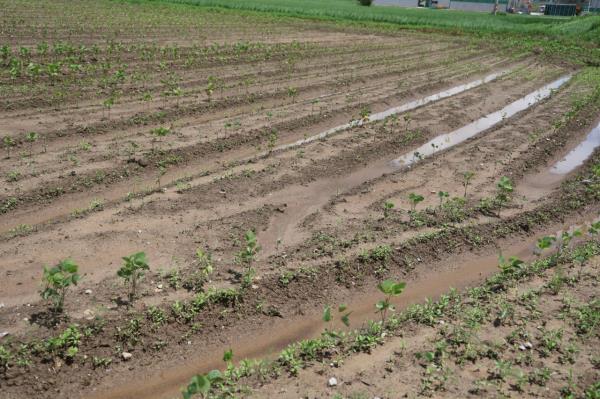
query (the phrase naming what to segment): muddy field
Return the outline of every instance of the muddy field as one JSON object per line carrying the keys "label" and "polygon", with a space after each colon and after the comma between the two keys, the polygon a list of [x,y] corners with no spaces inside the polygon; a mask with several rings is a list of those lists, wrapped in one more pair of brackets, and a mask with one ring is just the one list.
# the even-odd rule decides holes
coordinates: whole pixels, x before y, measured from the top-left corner
{"label": "muddy field", "polygon": [[[378,299],[377,283],[386,278],[403,279],[408,287],[397,303],[399,309],[457,288],[471,287],[497,271],[498,252],[532,260],[536,238],[595,222],[600,208],[597,168],[599,71],[517,49],[509,49],[466,37],[402,30],[393,31],[202,10],[166,5],[47,1],[1,1],[0,135],[3,147],[0,165],[0,327],[0,398],[174,398],[193,375],[223,366],[223,351],[232,348],[235,362],[245,358],[272,358],[289,343],[317,336],[323,331],[322,307],[345,302],[352,311],[350,327],[357,328],[378,317],[373,305]],[[43,269],[69,257],[78,265],[81,280],[67,291],[63,314],[55,314],[40,296]],[[316,378],[309,370],[296,380],[268,382],[254,397],[334,397],[336,391],[327,387],[328,370]],[[389,344],[376,350],[369,385],[368,394],[393,398],[396,385],[411,384],[417,376],[381,381],[381,369],[390,355]],[[117,273],[125,256],[144,251],[149,265],[132,304],[127,287]],[[75,344],[48,345],[50,337],[60,337],[70,327],[82,333]],[[351,360],[342,370],[345,379],[357,381],[363,357]],[[581,300],[597,296],[597,285],[583,281]],[[419,333],[412,327],[419,348],[434,331]],[[248,390],[266,383],[252,380]],[[597,261],[589,274],[597,274]]]}

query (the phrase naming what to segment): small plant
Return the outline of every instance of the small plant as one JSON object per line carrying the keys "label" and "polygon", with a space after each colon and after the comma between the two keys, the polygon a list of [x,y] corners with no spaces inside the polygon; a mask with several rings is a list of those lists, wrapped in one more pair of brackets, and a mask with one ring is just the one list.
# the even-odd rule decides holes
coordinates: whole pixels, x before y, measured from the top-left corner
{"label": "small plant", "polygon": [[249,230],[244,234],[245,244],[245,248],[237,254],[236,258],[237,262],[245,266],[244,277],[243,275],[242,285],[245,287],[250,286],[254,276],[255,272],[252,265],[255,260],[257,255],[261,248],[258,244],[255,232],[253,230]]}
{"label": "small plant", "polygon": [[[350,324],[349,317],[352,312],[351,311],[347,311],[347,307],[345,304],[341,304],[338,308],[338,313],[340,313],[341,314],[340,319],[345,326],[349,327]],[[323,316],[322,318],[325,323],[329,323],[332,319],[331,308],[330,306],[326,306],[324,309]],[[328,333],[329,332],[326,328],[326,332]]]}
{"label": "small plant", "polygon": [[403,291],[406,286],[406,282],[395,282],[392,280],[385,280],[378,285],[378,289],[385,295],[384,299],[376,303],[376,308],[381,315],[382,323],[385,324],[387,312],[390,311],[394,311],[395,309],[390,301],[392,297],[400,295]]}
{"label": "small plant", "polygon": [[[156,137],[156,139],[160,142],[163,137],[165,137],[171,133],[171,130],[167,128],[163,127],[159,127],[151,130],[151,134]],[[152,142],[152,150],[154,150],[154,139]]]}
{"label": "small plant", "polygon": [[391,211],[394,207],[394,204],[391,202],[386,201],[384,204],[383,209],[384,220],[385,218],[386,220],[389,216]]}
{"label": "small plant", "polygon": [[444,191],[438,191],[438,193],[437,194],[440,201],[439,208],[441,209],[443,205],[444,200],[448,198],[449,197],[449,193]]}
{"label": "small plant", "polygon": [[137,283],[142,276],[143,278],[144,270],[149,270],[149,266],[147,262],[146,255],[144,252],[139,252],[122,258],[124,262],[123,266],[117,271],[117,275],[125,280],[125,282],[130,285],[129,295],[129,303],[132,304],[135,298]]}
{"label": "small plant", "polygon": [[421,195],[413,193],[410,193],[408,197],[411,204],[411,209],[414,213],[416,210],[416,206],[425,199],[424,198],[422,195]]}
{"label": "small plant", "polygon": [[7,158],[10,158],[10,154],[11,148],[15,146],[16,144],[13,138],[9,136],[5,136],[2,140],[4,146],[7,152]]}
{"label": "small plant", "polygon": [[469,185],[470,185],[471,181],[475,175],[473,172],[469,171],[465,171],[463,174],[463,180],[462,184],[464,188],[464,198],[466,198]]}
{"label": "small plant", "polygon": [[70,259],[65,259],[52,268],[44,267],[43,276],[43,280],[45,287],[40,296],[45,300],[51,300],[53,311],[58,312],[63,312],[64,299],[68,288],[72,285],[76,285],[80,279],[80,275],[77,273],[78,269],[78,265]]}
{"label": "small plant", "polygon": [[511,194],[514,189],[512,181],[507,177],[503,175],[497,184],[498,192],[496,199],[500,208],[498,211],[498,216],[500,216],[500,210],[509,202],[511,198]]}
{"label": "small plant", "polygon": [[25,137],[25,142],[26,140],[29,144],[29,157],[33,156],[32,155],[33,148],[33,144],[37,141],[39,137],[38,133],[34,132],[28,132]]}
{"label": "small plant", "polygon": [[223,379],[221,372],[217,370],[213,370],[206,374],[197,375],[193,377],[190,383],[183,391],[183,399],[191,399],[195,395],[199,394],[203,398],[207,397],[213,385],[220,383]]}

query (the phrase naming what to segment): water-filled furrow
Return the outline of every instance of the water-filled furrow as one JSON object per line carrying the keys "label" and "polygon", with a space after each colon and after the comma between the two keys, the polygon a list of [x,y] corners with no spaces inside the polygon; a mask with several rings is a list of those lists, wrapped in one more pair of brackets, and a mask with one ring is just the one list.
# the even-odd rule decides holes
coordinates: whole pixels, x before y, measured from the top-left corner
{"label": "water-filled furrow", "polygon": [[409,166],[425,157],[429,156],[452,147],[487,130],[501,122],[529,108],[533,105],[549,97],[553,91],[559,88],[571,79],[572,75],[566,75],[519,99],[499,110],[485,116],[452,132],[440,135],[429,141],[413,151],[393,160],[392,165],[399,167],[404,167]]}

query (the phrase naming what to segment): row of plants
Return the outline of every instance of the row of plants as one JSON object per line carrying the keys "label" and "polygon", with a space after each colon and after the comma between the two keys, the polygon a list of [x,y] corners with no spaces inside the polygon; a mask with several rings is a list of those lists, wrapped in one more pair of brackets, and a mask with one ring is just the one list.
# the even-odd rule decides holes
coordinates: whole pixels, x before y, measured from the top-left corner
{"label": "row of plants", "polygon": [[[281,351],[277,360],[242,360],[236,367],[228,360],[224,373],[217,370],[195,376],[183,391],[183,398],[200,397],[228,397],[251,392],[251,387],[258,383],[263,384],[286,374],[297,376],[299,371],[316,363],[342,365],[344,359],[354,353],[364,352],[369,353],[379,345],[384,345],[391,337],[402,336],[403,332],[409,325],[440,326],[440,321],[447,321],[463,317],[471,322],[471,325],[458,331],[454,325],[447,327],[442,324],[442,340],[435,344],[433,351],[416,353],[417,359],[421,359],[426,366],[419,393],[429,397],[435,391],[444,390],[448,375],[444,375],[443,367],[449,356],[456,356],[459,364],[464,361],[457,355],[472,356],[461,351],[460,353],[453,351],[461,349],[468,341],[458,341],[459,334],[469,334],[466,330],[473,330],[490,318],[496,324],[515,325],[508,319],[515,314],[501,303],[498,306],[493,302],[504,293],[508,293],[513,287],[547,275],[549,269],[559,269],[556,275],[550,279],[546,287],[555,296],[557,284],[575,286],[583,278],[581,271],[590,259],[600,254],[600,243],[595,239],[587,241],[571,249],[572,241],[563,239],[556,249],[556,253],[528,264],[516,258],[507,260],[500,258],[500,272],[487,279],[483,285],[469,289],[462,294],[454,290],[434,300],[429,299],[423,304],[412,305],[402,312],[387,317],[387,312],[392,311],[391,298],[400,295],[405,288],[405,283],[385,279],[378,287],[384,296],[375,306],[382,318],[381,321],[362,322],[362,327],[356,330],[338,331],[326,328],[320,337],[291,344]],[[577,308],[572,305],[567,317],[576,328],[577,333],[585,341],[591,333],[597,336],[596,326],[600,325],[600,309],[593,299],[589,304]],[[483,358],[496,355],[496,368],[491,370],[491,381],[498,380],[507,381],[511,366],[498,360],[498,354],[491,354],[481,347],[480,354],[474,353],[475,358],[466,358],[474,361],[477,357]],[[519,392],[523,392],[525,383],[546,385],[537,369],[514,388]],[[557,350],[552,331],[541,338],[544,346],[539,349],[542,357],[546,351]],[[350,312],[344,304],[337,310],[341,314],[341,320],[348,327]],[[561,271],[566,265],[575,264],[579,270],[569,277]],[[599,235],[600,222],[595,223],[586,231],[592,237]],[[323,316],[324,323],[332,320],[332,308],[326,307]],[[600,387],[593,384],[586,392],[590,395],[597,394]],[[546,249],[546,237],[539,238],[537,248]],[[582,234],[580,230],[571,233],[571,238]],[[485,317],[477,314],[485,309]],[[498,313],[493,313],[493,308],[498,308]],[[231,359],[231,350],[227,358]],[[522,327],[514,331],[522,331]]]}

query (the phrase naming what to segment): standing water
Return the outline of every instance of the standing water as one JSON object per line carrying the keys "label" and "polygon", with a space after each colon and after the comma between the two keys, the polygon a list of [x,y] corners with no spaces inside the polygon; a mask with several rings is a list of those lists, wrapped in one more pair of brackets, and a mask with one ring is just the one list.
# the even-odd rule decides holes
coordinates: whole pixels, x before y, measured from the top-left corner
{"label": "standing water", "polygon": [[383,120],[393,115],[406,112],[436,101],[461,93],[497,79],[502,76],[508,74],[511,70],[505,70],[499,72],[493,73],[481,79],[475,80],[465,84],[459,85],[443,91],[407,103],[396,107],[391,108],[381,112],[372,114],[365,119],[353,120],[349,123],[337,126],[329,129],[316,135],[288,144],[282,145],[274,149],[274,151],[282,151],[309,143],[318,140],[325,138],[331,135],[345,130],[364,125],[366,123]]}
{"label": "standing water", "polygon": [[501,109],[460,128],[450,133],[444,134],[436,137],[410,153],[408,153],[392,161],[392,164],[397,167],[408,166],[425,157],[454,146],[490,128],[504,120],[526,109],[551,95],[553,91],[557,89],[570,80],[573,75],[566,75],[512,103]]}
{"label": "standing water", "polygon": [[567,174],[579,166],[580,166],[590,157],[593,152],[600,144],[600,122],[588,135],[585,140],[572,150],[560,161],[555,164],[550,170],[551,173],[556,174]]}

